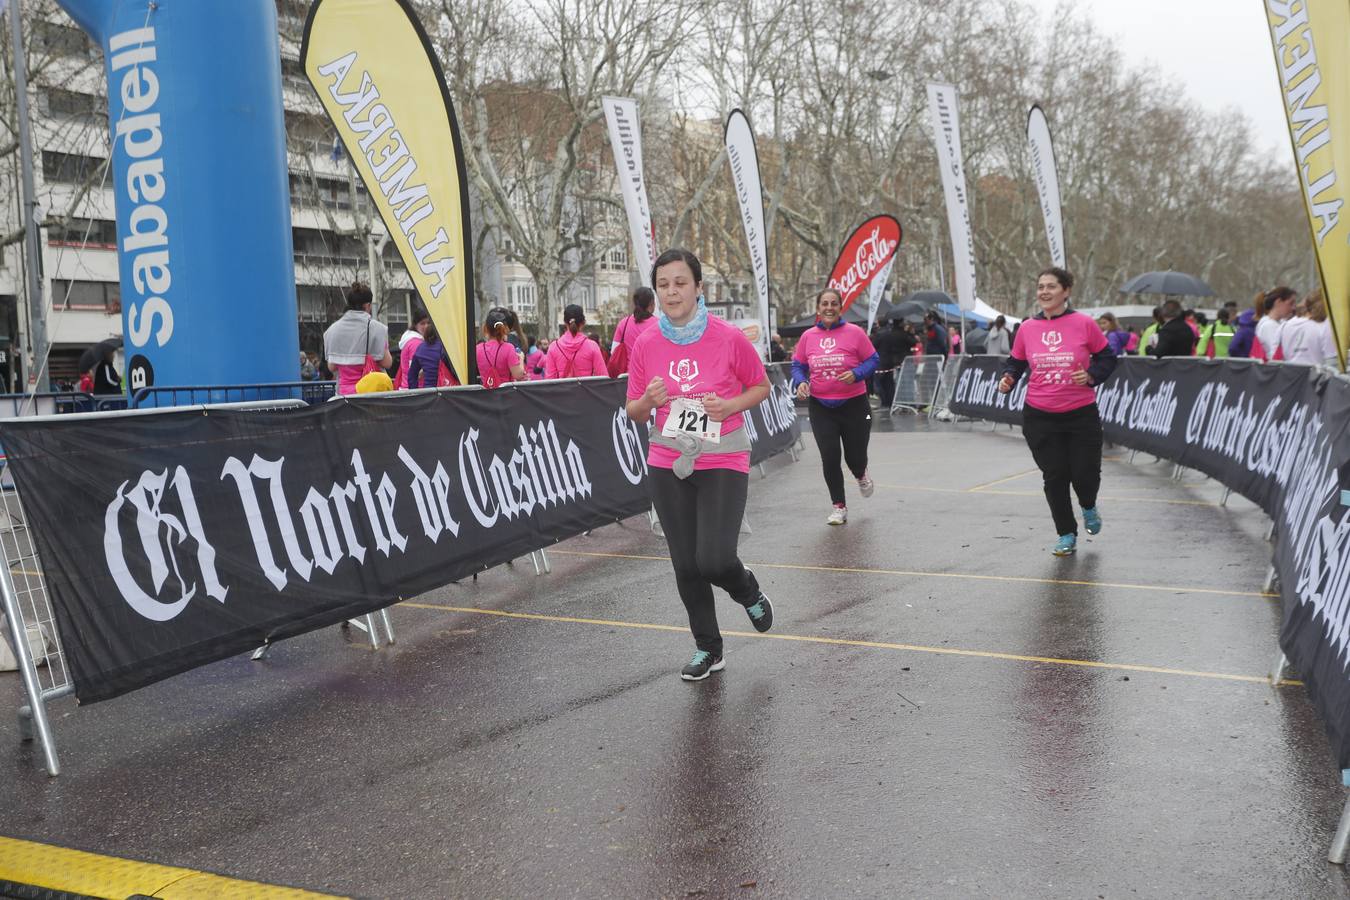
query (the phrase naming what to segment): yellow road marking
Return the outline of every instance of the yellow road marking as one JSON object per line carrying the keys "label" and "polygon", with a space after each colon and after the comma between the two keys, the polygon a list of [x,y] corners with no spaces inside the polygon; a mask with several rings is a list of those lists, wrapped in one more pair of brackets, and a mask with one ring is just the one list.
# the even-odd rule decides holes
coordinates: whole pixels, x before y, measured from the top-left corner
{"label": "yellow road marking", "polygon": [[29,841],[0,837],[0,880],[74,894],[103,897],[142,895],[171,900],[198,900],[202,898],[258,898],[262,900],[296,900],[334,896],[309,891],[235,879],[190,869],[148,863],[70,849]]}
{"label": "yellow road marking", "polygon": [[[1028,497],[1042,497],[1044,493],[1037,491],[988,490],[985,486],[979,486],[979,489],[943,488],[914,485],[901,485],[879,482],[873,482],[878,487],[906,491],[913,491],[950,494],[967,494],[973,492],[989,495]],[[1187,505],[1217,507],[1218,503],[1210,501],[1161,498],[1151,498],[1120,496],[1103,496],[1098,499],[1109,502],[1157,503],[1175,505]]]}
{"label": "yellow road marking", "polygon": [[[1023,576],[992,575],[870,568],[837,567],[757,562],[747,562],[747,566],[753,569],[761,568],[841,573],[943,578],[1092,587],[1103,587],[1171,593],[1190,593],[1270,599],[1279,599],[1279,595],[1272,593],[1235,591],[1209,588],[1042,578]],[[635,554],[564,550],[556,548],[549,548],[550,554],[590,557],[669,562],[669,557]]]}
{"label": "yellow road marking", "polygon": [[[733,631],[722,631],[724,635],[739,637],[828,645],[905,651],[1088,668],[1182,676],[1249,683],[1269,683],[1267,677],[1201,671],[1155,666],[1070,659],[987,651],[803,635]],[[405,601],[399,605],[414,608],[535,621],[660,631],[688,634],[688,627],[623,621],[517,612]],[[1301,686],[1302,681],[1282,680],[1279,686]]]}
{"label": "yellow road marking", "polygon": [[975,486],[967,489],[967,492],[979,492],[987,488],[1011,481],[1016,480],[1039,471],[1039,468],[1033,468],[1017,474]]}

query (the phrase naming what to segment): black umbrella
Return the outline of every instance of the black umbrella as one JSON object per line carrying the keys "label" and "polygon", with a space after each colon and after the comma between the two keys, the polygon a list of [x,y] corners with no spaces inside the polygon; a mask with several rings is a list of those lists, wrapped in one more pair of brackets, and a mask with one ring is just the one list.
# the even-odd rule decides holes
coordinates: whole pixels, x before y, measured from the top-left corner
{"label": "black umbrella", "polygon": [[887,316],[890,320],[899,319],[906,321],[921,321],[928,308],[922,304],[911,300],[905,300],[892,306]]}
{"label": "black umbrella", "polygon": [[1146,273],[1130,280],[1119,291],[1125,294],[1157,294],[1181,296],[1213,296],[1215,293],[1209,285],[1195,276],[1170,270]]}
{"label": "black umbrella", "polygon": [[90,347],[83,352],[78,363],[78,370],[82,373],[94,369],[110,353],[122,347],[124,340],[120,337],[114,337],[102,341]]}
{"label": "black umbrella", "polygon": [[912,302],[918,304],[925,310],[933,308],[943,303],[952,304],[957,303],[956,299],[943,291],[935,290],[925,290],[914,292],[904,297],[901,302],[906,303]]}

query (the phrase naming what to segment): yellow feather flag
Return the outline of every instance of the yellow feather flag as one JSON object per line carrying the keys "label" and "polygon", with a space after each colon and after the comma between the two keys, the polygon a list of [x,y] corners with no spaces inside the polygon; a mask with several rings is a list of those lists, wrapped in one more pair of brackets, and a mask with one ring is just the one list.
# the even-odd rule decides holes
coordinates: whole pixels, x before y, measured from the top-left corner
{"label": "yellow feather flag", "polygon": [[302,67],[329,115],[440,334],[457,375],[465,385],[476,381],[467,179],[458,124],[441,69],[426,34],[407,0],[315,0],[308,15],[301,52]]}
{"label": "yellow feather flag", "polygon": [[1305,201],[1324,294],[1343,371],[1350,339],[1350,220],[1342,218],[1350,191],[1350,3],[1345,0],[1264,0],[1294,153]]}

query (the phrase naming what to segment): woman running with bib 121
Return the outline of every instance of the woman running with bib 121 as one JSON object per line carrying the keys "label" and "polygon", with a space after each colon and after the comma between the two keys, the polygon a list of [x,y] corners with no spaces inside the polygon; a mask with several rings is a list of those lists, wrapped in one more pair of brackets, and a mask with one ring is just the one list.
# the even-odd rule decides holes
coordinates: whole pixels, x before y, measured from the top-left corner
{"label": "woman running with bib 121", "polygon": [[720,587],[745,608],[756,631],[767,632],[773,623],[773,608],[754,576],[737,557],[737,543],[747,497],[750,448],[742,413],[768,398],[769,382],[756,349],[739,329],[708,313],[702,293],[701,265],[695,254],[674,248],[657,257],[651,276],[659,303],[658,325],[637,339],[630,361],[626,412],[633,421],[644,425],[656,414],[650,437],[649,483],[655,509],[665,532],[679,595],[685,606],[697,649],[680,674],[683,679],[697,682],[724,668],[723,645],[714,604],[713,586]]}
{"label": "woman running with bib 121", "polygon": [[1044,270],[1038,277],[1037,301],[1041,311],[1035,317],[1024,321],[1017,333],[997,390],[1008,393],[1029,369],[1029,382],[1023,412],[1023,435],[1043,476],[1044,490],[1059,537],[1051,553],[1066,557],[1076,552],[1077,526],[1070,495],[1070,486],[1079,498],[1087,534],[1099,534],[1103,523],[1096,503],[1100,485],[1103,432],[1096,402],[1095,386],[1105,381],[1115,369],[1116,358],[1099,326],[1090,316],[1068,309],[1074,277],[1062,268],[1054,267]]}

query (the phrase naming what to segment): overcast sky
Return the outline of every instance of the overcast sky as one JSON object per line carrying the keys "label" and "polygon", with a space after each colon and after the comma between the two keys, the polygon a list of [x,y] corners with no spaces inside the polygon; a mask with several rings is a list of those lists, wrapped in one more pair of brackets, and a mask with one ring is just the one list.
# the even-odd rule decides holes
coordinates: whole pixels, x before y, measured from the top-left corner
{"label": "overcast sky", "polygon": [[[1253,122],[1257,147],[1292,166],[1292,154],[1263,6],[1259,0],[1077,0],[1078,12],[1093,21],[1102,32],[1114,38],[1130,66],[1153,65],[1174,79],[1192,100],[1213,111],[1235,106]],[[1052,15],[1061,0],[1027,0],[1046,17]]]}

